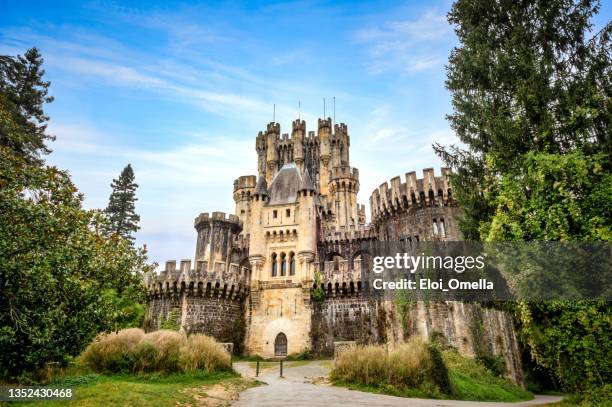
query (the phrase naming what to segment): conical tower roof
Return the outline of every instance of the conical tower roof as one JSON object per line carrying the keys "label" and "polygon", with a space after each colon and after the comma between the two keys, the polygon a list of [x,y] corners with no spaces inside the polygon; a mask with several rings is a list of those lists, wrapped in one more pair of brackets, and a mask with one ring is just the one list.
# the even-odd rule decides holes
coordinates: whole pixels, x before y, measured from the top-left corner
{"label": "conical tower roof", "polygon": [[262,176],[260,176],[257,182],[256,188],[255,189],[254,194],[262,195],[263,196],[267,196],[268,194],[267,184],[265,178]]}
{"label": "conical tower roof", "polygon": [[306,190],[311,191],[315,189],[311,178],[309,174],[308,169],[305,169],[304,175],[303,175],[301,183],[299,190]]}

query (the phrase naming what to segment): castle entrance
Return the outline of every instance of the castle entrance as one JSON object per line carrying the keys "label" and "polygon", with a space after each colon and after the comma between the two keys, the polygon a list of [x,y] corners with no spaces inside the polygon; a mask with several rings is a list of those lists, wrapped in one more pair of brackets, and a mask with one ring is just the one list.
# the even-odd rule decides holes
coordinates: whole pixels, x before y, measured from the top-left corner
{"label": "castle entrance", "polygon": [[281,332],[276,336],[274,350],[275,348],[275,356],[286,356],[287,354],[287,338],[285,334]]}

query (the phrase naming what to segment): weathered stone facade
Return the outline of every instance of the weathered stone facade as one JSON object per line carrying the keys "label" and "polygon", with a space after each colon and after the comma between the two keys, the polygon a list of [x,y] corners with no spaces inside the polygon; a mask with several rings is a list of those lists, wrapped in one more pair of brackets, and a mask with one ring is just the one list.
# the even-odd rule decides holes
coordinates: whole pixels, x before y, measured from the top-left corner
{"label": "weathered stone facade", "polygon": [[368,283],[374,244],[381,241],[462,240],[455,218],[460,212],[453,199],[446,167],[438,177],[431,168],[423,170],[423,178],[418,179],[415,172],[406,173],[404,182],[398,177],[384,183],[370,195],[371,223],[365,224],[365,206],[358,204],[359,173],[349,162],[350,140],[346,124],[332,125],[331,119],[318,120],[318,132],[306,132],[305,121],[294,120],[291,135],[280,135],[280,125],[272,122],[256,138],[258,175],[241,176],[234,181],[235,214],[227,216],[220,212],[198,215],[194,225],[198,233],[193,270],[189,260],[183,261],[177,271],[175,262],[168,262],[160,275],[146,276],[149,295],[148,328],[155,329],[171,315],[180,315],[180,326],[188,332],[205,332],[224,342],[234,342],[236,351],[268,357],[280,357],[308,350],[332,356],[335,342],[397,344],[413,335],[438,336],[468,356],[484,351],[504,357],[510,377],[522,383],[522,371],[512,319],[507,313],[460,302],[414,303],[408,308],[383,299]]}

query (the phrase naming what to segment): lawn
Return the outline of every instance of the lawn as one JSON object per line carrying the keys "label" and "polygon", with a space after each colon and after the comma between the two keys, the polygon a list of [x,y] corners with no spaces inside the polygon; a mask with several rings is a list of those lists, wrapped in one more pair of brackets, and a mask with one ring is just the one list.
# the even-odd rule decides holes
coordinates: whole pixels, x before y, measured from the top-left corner
{"label": "lawn", "polygon": [[86,406],[150,406],[223,405],[228,405],[236,396],[239,392],[256,384],[239,377],[236,373],[228,372],[209,374],[202,372],[190,373],[163,375],[156,374],[140,375],[102,375],[92,374],[77,376],[69,376],[53,384],[54,387],[72,387],[75,395],[74,399],[61,401],[56,400],[52,401],[43,400],[34,402],[19,403],[24,406]]}

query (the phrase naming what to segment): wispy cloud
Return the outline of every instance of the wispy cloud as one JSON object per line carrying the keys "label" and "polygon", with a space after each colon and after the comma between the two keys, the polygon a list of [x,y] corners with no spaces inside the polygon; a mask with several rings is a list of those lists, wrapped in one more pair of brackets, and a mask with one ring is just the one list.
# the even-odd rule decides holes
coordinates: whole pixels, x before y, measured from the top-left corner
{"label": "wispy cloud", "polygon": [[409,73],[423,71],[440,65],[446,57],[443,49],[431,46],[451,39],[452,31],[444,15],[430,10],[424,13],[416,20],[411,19],[388,21],[378,26],[367,28],[357,32],[355,36],[357,42],[365,44],[367,53],[370,59],[366,66],[371,74],[378,74],[391,70]]}

